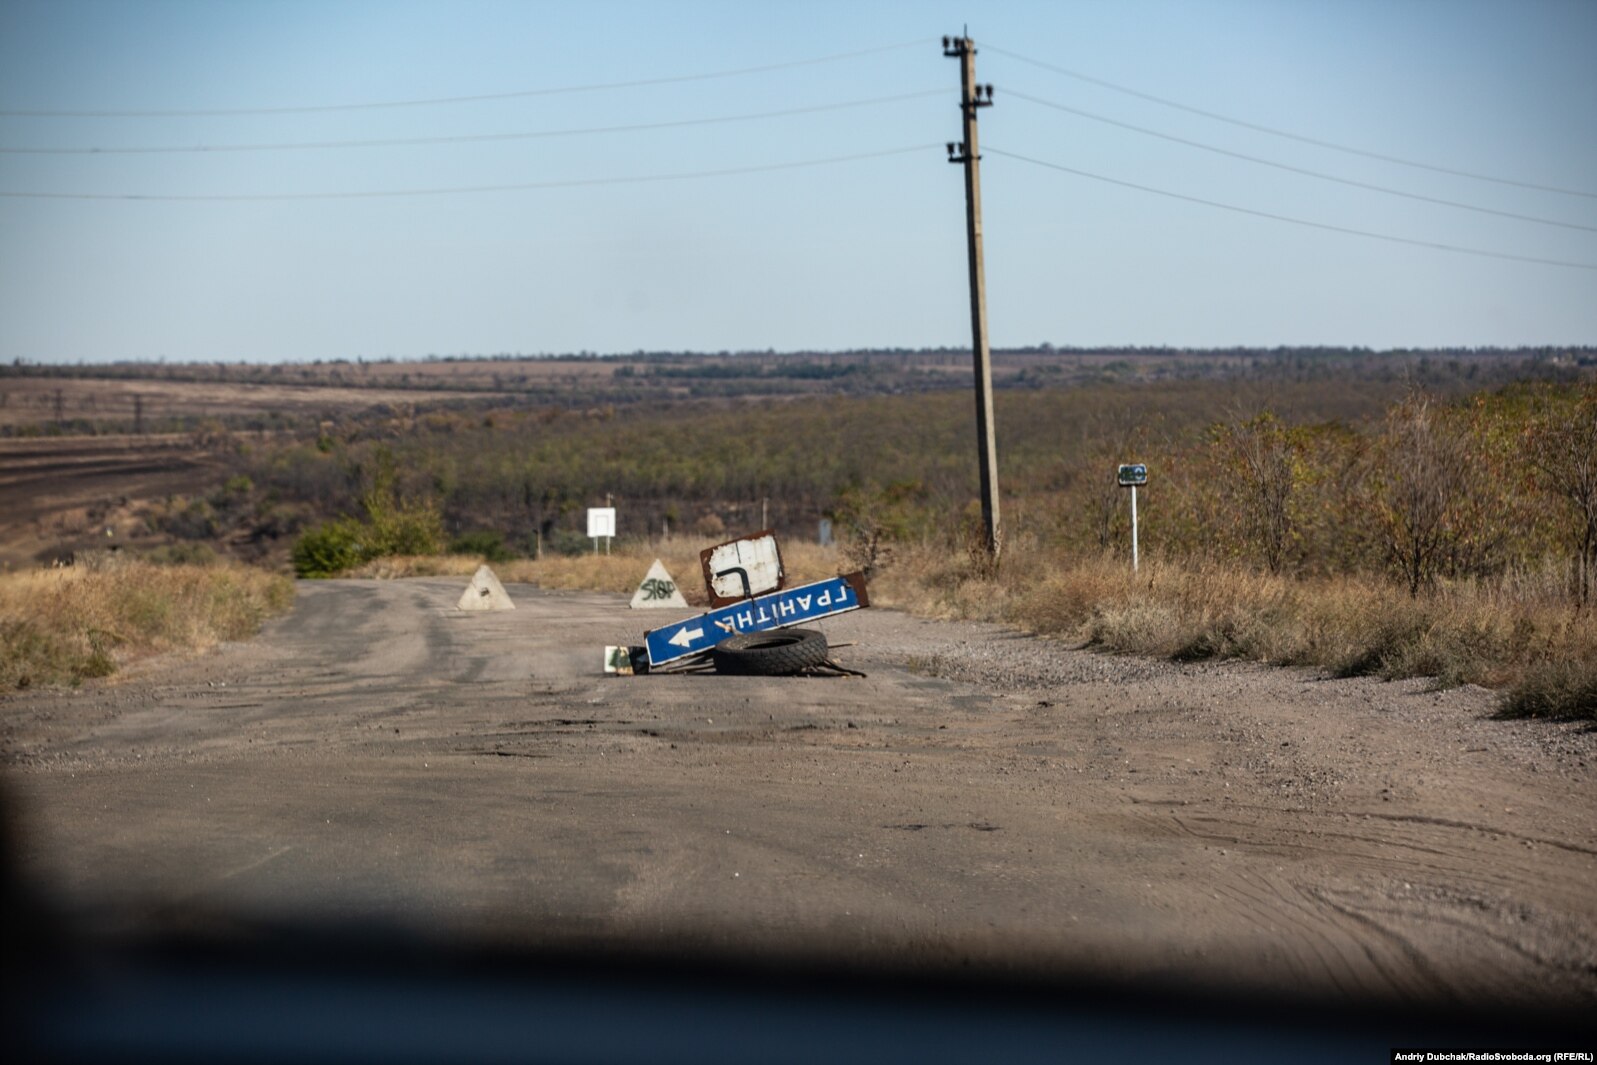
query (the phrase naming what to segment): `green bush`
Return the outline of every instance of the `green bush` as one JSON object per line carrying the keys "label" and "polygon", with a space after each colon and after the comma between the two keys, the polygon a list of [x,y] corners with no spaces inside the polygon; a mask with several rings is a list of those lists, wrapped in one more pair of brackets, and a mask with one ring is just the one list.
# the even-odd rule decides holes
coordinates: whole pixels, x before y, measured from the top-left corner
{"label": "green bush", "polygon": [[360,560],[396,555],[433,555],[441,552],[445,542],[444,526],[440,509],[436,501],[427,497],[402,499],[396,493],[392,458],[380,452],[372,483],[360,500],[368,518],[364,524],[366,553]]}
{"label": "green bush", "polygon": [[348,518],[340,518],[309,530],[300,536],[292,551],[292,559],[296,575],[305,578],[321,578],[330,577],[354,567],[373,555],[368,553],[366,531],[361,523]]}
{"label": "green bush", "polygon": [[362,494],[361,503],[366,515],[365,521],[344,517],[309,530],[298,539],[292,552],[295,571],[300,577],[329,577],[376,558],[399,555],[437,555],[443,550],[445,539],[442,517],[437,503],[430,498],[400,499],[395,491],[392,459],[381,454],[370,487]]}
{"label": "green bush", "polygon": [[489,563],[498,563],[510,560],[514,555],[504,542],[503,534],[496,531],[474,531],[455,538],[449,545],[449,553],[458,555],[479,556]]}

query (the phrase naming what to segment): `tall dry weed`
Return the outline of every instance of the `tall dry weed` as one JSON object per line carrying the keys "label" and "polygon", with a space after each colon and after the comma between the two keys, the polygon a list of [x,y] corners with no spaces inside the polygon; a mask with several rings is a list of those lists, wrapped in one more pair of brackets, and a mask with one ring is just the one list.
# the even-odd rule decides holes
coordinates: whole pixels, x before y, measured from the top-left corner
{"label": "tall dry weed", "polygon": [[1442,583],[1421,596],[1374,576],[1296,578],[1202,558],[1187,564],[1148,559],[1134,576],[1126,559],[1111,555],[1081,556],[1035,547],[1009,554],[999,575],[986,577],[961,562],[959,552],[924,544],[901,555],[878,583],[890,590],[877,600],[926,616],[1002,621],[1035,633],[1058,636],[1105,650],[1188,660],[1227,658],[1318,668],[1333,676],[1432,677],[1440,687],[1471,683],[1504,690],[1504,705],[1522,713],[1591,718],[1591,682],[1597,675],[1597,615],[1571,609],[1560,573],[1515,571],[1500,578]]}
{"label": "tall dry weed", "polygon": [[0,691],[44,684],[75,684],[86,678],[108,675],[129,659],[166,651],[203,649],[223,640],[241,639],[254,633],[265,619],[288,608],[293,598],[293,584],[286,578],[243,566],[166,566],[134,561],[106,567],[74,567],[7,574],[0,578]]}

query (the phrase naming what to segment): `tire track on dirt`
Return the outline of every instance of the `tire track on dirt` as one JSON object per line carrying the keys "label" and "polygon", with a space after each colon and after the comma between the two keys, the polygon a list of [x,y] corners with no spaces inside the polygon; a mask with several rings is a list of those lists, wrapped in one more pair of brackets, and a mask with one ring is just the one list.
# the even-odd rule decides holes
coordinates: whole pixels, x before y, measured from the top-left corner
{"label": "tire track on dirt", "polygon": [[[15,698],[14,780],[35,821],[27,860],[73,892],[184,899],[198,876],[229,874],[227,899],[330,898],[424,921],[488,919],[525,936],[658,934],[728,944],[871,952],[903,962],[984,955],[1005,964],[1096,964],[1110,979],[1184,978],[1339,997],[1597,1000],[1591,737],[1550,726],[1482,721],[1486,697],[1359,680],[1309,684],[1287,671],[1189,667],[1076,653],[979,625],[924,622],[872,609],[827,626],[870,677],[844,680],[598,674],[598,647],[635,641],[654,619],[626,610],[624,597],[512,590],[515,612],[455,612],[463,577],[406,581],[302,583],[298,607],[251,644],[132,670],[113,684]],[[913,669],[908,656],[938,657],[938,678]]]}

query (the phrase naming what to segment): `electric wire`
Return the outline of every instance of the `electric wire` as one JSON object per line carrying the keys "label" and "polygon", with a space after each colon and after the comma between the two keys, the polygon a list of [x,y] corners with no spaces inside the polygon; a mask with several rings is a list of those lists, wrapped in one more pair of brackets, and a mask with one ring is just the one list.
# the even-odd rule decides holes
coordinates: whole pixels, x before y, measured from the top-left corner
{"label": "electric wire", "polygon": [[1372,151],[1308,136],[1236,118],[1155,95],[1039,60],[989,44],[983,44],[984,48],[1017,61],[1144,100],[1236,126],[1332,150],[1394,164],[1481,181],[1572,196],[1597,199],[1597,192],[1546,185],[1442,166]]}
{"label": "electric wire", "polygon": [[0,147],[0,154],[23,155],[94,155],[251,152],[264,151],[362,148],[491,142],[646,131],[760,120],[867,107],[946,94],[946,89],[931,89],[917,92],[779,110],[635,124],[513,132],[354,140],[186,146],[155,146],[115,148],[64,148]]}
{"label": "electric wire", "polygon": [[16,191],[0,191],[0,198],[61,200],[195,202],[214,202],[336,200],[487,193],[681,181],[816,167],[898,155],[940,148],[940,144],[922,144],[870,152],[787,162],[704,170],[615,177],[469,186],[342,192],[239,194],[116,194]]}
{"label": "electric wire", "polygon": [[1004,87],[1003,95],[1055,110],[1171,142],[1261,165],[1340,184],[1413,200],[1528,222],[1596,233],[1597,226],[1593,226],[1500,210],[1472,204],[1419,194],[1345,178],[1250,155],[1128,123],[1010,89]]}
{"label": "electric wire", "polygon": [[829,63],[926,45],[937,38],[921,38],[912,41],[797,60],[692,74],[459,96],[338,104],[249,108],[142,110],[0,110],[0,116],[40,118],[122,118],[203,117],[314,113],[447,105],[665,85],[735,77]]}
{"label": "electric wire", "polygon": [[1402,244],[1477,256],[1554,266],[1597,271],[1597,263],[1586,263],[1535,257],[1401,237],[1327,223],[1322,223],[1201,198],[1077,169],[984,145],[981,149],[983,154],[989,153],[1076,176],[1174,199],[1249,215],[1323,230]]}

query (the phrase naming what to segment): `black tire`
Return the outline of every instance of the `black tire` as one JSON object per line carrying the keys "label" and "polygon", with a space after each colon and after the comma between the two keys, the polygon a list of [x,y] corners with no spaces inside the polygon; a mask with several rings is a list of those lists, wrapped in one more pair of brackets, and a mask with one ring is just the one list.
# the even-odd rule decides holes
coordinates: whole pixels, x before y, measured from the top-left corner
{"label": "black tire", "polygon": [[807,629],[786,629],[756,633],[736,634],[722,641],[712,649],[711,656],[716,671],[721,674],[772,676],[789,675],[820,664],[828,658],[829,646],[823,632]]}

